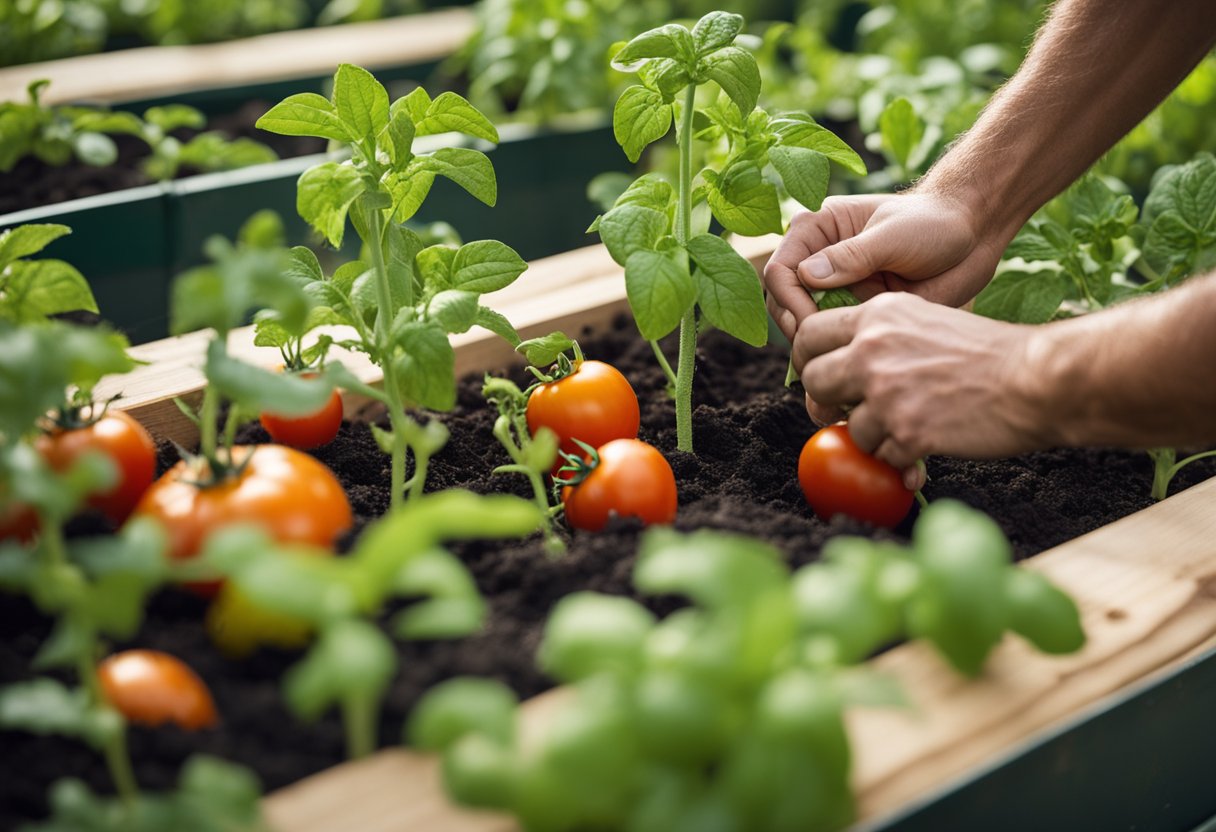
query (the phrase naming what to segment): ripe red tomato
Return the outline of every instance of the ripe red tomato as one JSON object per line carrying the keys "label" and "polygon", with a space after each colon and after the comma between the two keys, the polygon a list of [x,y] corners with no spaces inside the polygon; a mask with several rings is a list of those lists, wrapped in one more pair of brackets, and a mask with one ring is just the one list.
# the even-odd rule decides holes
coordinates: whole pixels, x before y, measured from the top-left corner
{"label": "ripe red tomato", "polygon": [[[300,417],[289,417],[279,416],[272,413],[262,413],[260,419],[261,423],[274,442],[303,450],[315,448],[329,443],[335,438],[341,426],[343,415],[342,400],[336,389],[322,408],[313,413]],[[304,373],[303,378],[315,377],[316,373]]]}
{"label": "ripe red tomato", "polygon": [[[246,465],[238,475],[214,485],[201,487],[195,484],[201,474],[182,460],[150,487],[137,507],[135,514],[157,518],[169,533],[171,557],[185,559],[197,555],[209,533],[222,526],[243,522],[258,524],[278,541],[307,543],[328,548],[352,523],[352,511],[340,483],[325,465],[305,453],[279,445],[237,446],[233,454]],[[190,587],[204,594],[214,594],[220,586],[217,581]]]}
{"label": "ripe red tomato", "polygon": [[109,491],[90,495],[87,504],[101,511],[118,525],[125,521],[155,477],[156,461],[155,445],[149,433],[133,418],[123,411],[108,411],[99,420],[85,427],[56,431],[38,436],[35,446],[54,470],[62,472],[69,469],[78,458],[89,451],[105,453],[118,468],[118,481]]}
{"label": "ripe red tomato", "polygon": [[187,731],[214,726],[218,720],[214,702],[206,685],[188,666],[173,656],[156,650],[135,649],[114,654],[102,661],[97,670],[104,698],[130,722],[154,727],[171,721]]}
{"label": "ripe red tomato", "polygon": [[646,525],[671,523],[676,516],[678,500],[674,475],[669,463],[657,449],[636,439],[614,439],[598,449],[599,462],[580,484],[563,488],[562,497],[567,521],[572,527],[589,531],[601,531],[612,516],[639,517]]}
{"label": "ripe red tomato", "polygon": [[894,528],[907,515],[915,495],[904,487],[901,473],[894,467],[864,452],[853,441],[844,422],[821,429],[808,439],[799,457],[798,476],[806,500],[820,518],[827,520],[838,513],[879,526]]}
{"label": "ripe red tomato", "polygon": [[544,384],[533,390],[528,399],[526,417],[529,430],[534,436],[541,427],[548,427],[556,433],[560,441],[560,450],[572,454],[582,454],[575,438],[597,449],[615,439],[636,439],[640,423],[640,412],[637,397],[627,379],[611,365],[598,361],[589,360],[581,363],[574,373],[549,384]]}

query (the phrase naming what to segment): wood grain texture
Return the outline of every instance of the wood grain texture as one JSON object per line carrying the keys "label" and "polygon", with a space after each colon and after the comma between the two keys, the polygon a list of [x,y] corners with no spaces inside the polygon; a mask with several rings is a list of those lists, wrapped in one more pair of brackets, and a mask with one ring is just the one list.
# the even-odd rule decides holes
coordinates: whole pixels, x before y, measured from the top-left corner
{"label": "wood grain texture", "polygon": [[340,62],[353,62],[370,69],[428,63],[447,57],[464,45],[474,29],[474,15],[469,9],[456,8],[365,23],[357,23],[276,33],[216,44],[144,47],[0,69],[0,101],[26,100],[26,87],[34,80],[49,79],[52,83],[42,96],[43,104],[78,102],[112,103],[169,96],[192,91],[329,75]]}

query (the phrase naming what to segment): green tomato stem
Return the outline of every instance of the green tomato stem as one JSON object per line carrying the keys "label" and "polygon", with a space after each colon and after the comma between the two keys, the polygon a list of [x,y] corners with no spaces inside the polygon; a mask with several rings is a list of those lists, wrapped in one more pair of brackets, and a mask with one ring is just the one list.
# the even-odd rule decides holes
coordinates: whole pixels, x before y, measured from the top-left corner
{"label": "green tomato stem", "polygon": [[659,343],[657,340],[651,340],[649,343],[667,379],[669,388],[673,391],[677,384],[677,377]]}
{"label": "green tomato stem", "polygon": [[410,480],[409,493],[409,499],[412,503],[423,496],[425,481],[429,466],[430,453],[417,446],[414,449],[414,473]]}
{"label": "green tomato stem", "polygon": [[207,385],[199,412],[200,452],[205,459],[213,464],[216,460],[218,437],[217,421],[220,401],[218,393],[212,385]]}
{"label": "green tomato stem", "polygon": [[[693,453],[692,413],[692,393],[697,333],[696,309],[695,304],[686,311],[681,319],[678,364],[674,383],[678,450]],[[682,117],[683,124],[679,136],[679,187],[677,207],[676,237],[681,246],[686,246],[691,237],[692,192],[692,135],[696,88],[694,84],[686,89]]]}
{"label": "green tomato stem", "polygon": [[[127,812],[131,812],[139,800],[139,790],[131,762],[126,739],[125,721],[123,729],[107,739],[102,748],[103,756],[116,791]],[[95,662],[93,656],[99,651],[95,631],[90,640],[94,648],[81,655],[77,662],[77,673],[94,703],[102,707],[108,707],[103,696]]]}
{"label": "green tomato stem", "polygon": [[532,487],[535,502],[542,514],[544,546],[547,552],[556,557],[566,552],[566,545],[556,533],[553,522],[553,512],[543,478],[543,473],[527,465],[525,461],[525,450],[530,441],[525,425],[521,431],[517,421],[515,428],[518,438],[512,434],[510,418],[496,420],[493,433],[513,461],[513,465],[500,467],[499,471],[519,473],[527,476]]}
{"label": "green tomato stem", "polygon": [[921,489],[916,490],[914,495],[916,500],[922,509],[928,508],[929,504],[928,500],[925,497]]}
{"label": "green tomato stem", "polygon": [[1161,501],[1167,497],[1170,484],[1175,476],[1186,466],[1196,461],[1206,458],[1216,457],[1216,449],[1197,453],[1176,462],[1176,450],[1171,448],[1154,449],[1148,452],[1155,462],[1154,477],[1151,496],[1155,501]]}
{"label": "green tomato stem", "polygon": [[358,696],[347,696],[342,703],[342,710],[347,743],[347,754],[349,759],[360,759],[371,755],[377,746],[377,732],[378,710],[377,703],[373,698]]}

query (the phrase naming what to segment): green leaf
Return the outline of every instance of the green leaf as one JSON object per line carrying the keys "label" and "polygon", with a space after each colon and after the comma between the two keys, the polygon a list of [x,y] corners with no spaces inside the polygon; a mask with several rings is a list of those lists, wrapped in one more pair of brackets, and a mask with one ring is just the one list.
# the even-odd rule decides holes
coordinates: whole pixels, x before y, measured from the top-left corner
{"label": "green leaf", "polygon": [[434,410],[447,411],[455,405],[456,385],[454,375],[454,353],[446,333],[437,326],[420,322],[413,322],[400,327],[394,334],[394,343],[400,352],[393,360],[393,371],[397,374],[402,394],[408,402]]}
{"label": "green leaf", "polygon": [[833,161],[860,176],[866,175],[867,171],[865,164],[858,154],[841,139],[829,130],[814,122],[810,117],[799,114],[784,114],[772,120],[772,126],[776,129],[780,144],[805,148],[819,152]]}
{"label": "green leaf", "polygon": [[514,327],[506,317],[494,310],[480,305],[476,317],[475,324],[499,336],[516,348],[520,343],[520,337]]}
{"label": "green leaf", "polygon": [[741,15],[719,11],[712,11],[701,18],[692,29],[692,35],[696,52],[700,55],[704,55],[731,44],[744,26],[744,19]]}
{"label": "green leaf", "polygon": [[44,320],[53,315],[80,310],[97,312],[98,308],[87,281],[74,267],[62,261],[48,260],[20,261],[8,265],[0,301],[0,315],[15,321],[26,323]]}
{"label": "green leaf", "polygon": [[451,278],[453,287],[477,294],[485,294],[502,289],[514,282],[527,268],[527,263],[510,247],[496,240],[483,240],[462,245],[456,252],[452,264]]}
{"label": "green leaf", "polygon": [[549,614],[536,662],[545,673],[563,682],[574,682],[601,673],[629,674],[640,668],[642,657],[642,646],[655,624],[655,616],[632,599],[584,591],[571,594],[561,599]]}
{"label": "green leaf", "polygon": [[659,239],[668,233],[670,223],[666,213],[636,204],[624,204],[614,208],[601,218],[598,229],[601,238],[616,263],[624,265],[634,251],[655,249]]}
{"label": "green leaf", "polygon": [[430,191],[435,178],[435,173],[425,167],[427,162],[415,158],[404,172],[393,172],[386,177],[385,183],[392,196],[394,213],[393,220],[398,223],[407,221],[417,213]]}
{"label": "green leaf", "polygon": [[396,669],[397,656],[391,642],[375,625],[356,619],[341,621],[324,630],[304,660],[289,669],[284,680],[284,692],[288,706],[303,719],[315,720],[331,706],[346,701],[364,702],[376,705],[384,694]]}
{"label": "green leaf", "polygon": [[407,95],[393,103],[392,110],[396,111],[402,109],[409,114],[411,118],[416,125],[425,120],[428,111],[432,103],[432,99],[424,88],[420,86],[414,89]]}
{"label": "green leaf", "polygon": [[245,767],[203,754],[195,753],[188,758],[182,768],[176,798],[183,808],[183,816],[199,823],[201,828],[197,831],[251,829],[260,827],[260,810],[261,785],[256,775]]}
{"label": "green leaf", "polygon": [[815,298],[816,307],[821,310],[846,307],[859,305],[859,300],[846,288],[826,289],[822,294]]}
{"label": "green leaf", "polygon": [[424,284],[428,290],[435,291],[454,287],[452,276],[457,250],[451,246],[443,244],[426,247],[416,255],[416,262],[418,270]]}
{"label": "green leaf", "polygon": [[696,52],[692,36],[688,29],[678,24],[670,23],[635,36],[612,59],[612,64],[615,68],[628,71],[631,65],[641,60],[655,58],[677,58],[685,62],[690,62],[695,58]]}
{"label": "green leaf", "polygon": [[338,118],[346,129],[352,141],[357,142],[374,139],[387,125],[389,120],[389,97],[383,85],[368,71],[358,66],[340,63],[334,78],[333,104]]}
{"label": "green leaf", "polygon": [[613,112],[613,125],[615,138],[631,162],[637,162],[646,146],[666,135],[671,127],[672,117],[671,107],[665,103],[661,94],[639,85],[635,85],[626,89],[617,101]]}
{"label": "green leaf", "polygon": [[463,598],[440,598],[418,602],[408,607],[396,616],[391,626],[397,638],[410,640],[455,639],[475,634],[483,627],[486,611],[485,602],[478,596]]}
{"label": "green leaf", "polygon": [[672,104],[677,93],[685,89],[693,82],[693,78],[685,64],[674,59],[662,58],[649,60],[638,69],[638,77],[644,86],[659,93],[665,104]]}
{"label": "green leaf", "polygon": [[81,132],[74,135],[72,139],[72,145],[75,155],[83,162],[88,165],[99,167],[110,165],[116,161],[118,154],[116,143],[109,137],[98,132]]}
{"label": "green leaf", "polygon": [[1071,247],[1062,249],[1047,239],[1041,231],[1041,221],[1031,220],[1018,234],[1006,249],[1002,259],[1009,259],[1020,257],[1029,262],[1040,261],[1051,261],[1065,257],[1071,252]]}
{"label": "green leaf", "polygon": [[453,92],[445,92],[431,102],[427,108],[425,117],[417,123],[418,135],[429,135],[450,132],[458,132],[496,144],[499,142],[499,134],[493,124],[476,108],[461,96]]}
{"label": "green leaf", "polygon": [[209,343],[204,371],[210,385],[229,400],[254,412],[271,412],[285,417],[302,416],[316,412],[328,401],[333,386],[322,378],[306,379],[297,375],[273,372],[252,366],[229,357],[220,341],[214,339]]}
{"label": "green leaf", "polygon": [[323,281],[325,276],[317,256],[313,250],[305,246],[293,246],[289,252],[290,258],[286,274],[291,277],[303,283],[315,281]]}
{"label": "green leaf", "polygon": [[394,167],[400,168],[408,164],[413,157],[412,148],[417,129],[407,111],[398,110],[392,114],[389,122],[377,137],[377,145],[388,153]]}
{"label": "green leaf", "polygon": [[300,177],[297,187],[297,209],[301,217],[320,233],[336,248],[341,247],[345,231],[346,218],[352,204],[364,191],[364,183],[357,170],[349,163],[326,162],[308,169]]}
{"label": "green leaf", "polygon": [[274,106],[255,122],[258,128],[282,135],[301,136],[311,136],[345,142],[357,140],[358,136],[350,132],[342,122],[333,104],[323,96],[313,93],[301,93],[290,96]]}
{"label": "green leaf", "polygon": [[1085,645],[1086,638],[1077,606],[1071,597],[1052,584],[1042,574],[1023,568],[1010,569],[1006,581],[1006,591],[1011,617],[1010,627],[1044,652],[1058,654],[1075,652]]}
{"label": "green leaf", "polygon": [[755,57],[749,52],[738,47],[731,46],[718,50],[702,60],[702,70],[707,78],[717,83],[730,98],[743,118],[747,118],[756,107],[761,87],[761,77]]}
{"label": "green leaf", "polygon": [[92,716],[87,694],[84,690],[71,690],[58,681],[48,678],[38,678],[9,685],[0,688],[0,728],[7,730],[20,730],[40,735],[55,735],[77,738],[87,735]]}
{"label": "green leaf", "polygon": [[690,598],[697,606],[709,609],[740,607],[787,585],[789,576],[780,554],[773,546],[756,539],[709,530],[682,533],[667,529],[649,529],[643,535],[634,572],[634,584],[641,593],[649,595],[676,594]]}
{"label": "green leaf", "polygon": [[670,214],[675,197],[675,188],[658,173],[648,173],[639,177],[623,191],[617,200],[614,207],[621,207],[627,205],[637,205]]}
{"label": "green leaf", "polygon": [[1007,271],[997,275],[976,297],[973,308],[975,313],[991,318],[1018,323],[1044,323],[1050,320],[1058,310],[1065,299],[1069,286],[1068,278],[1059,272],[1046,270],[1034,273]]}
{"label": "green leaf", "polygon": [[12,262],[39,252],[56,239],[72,233],[68,226],[57,224],[27,224],[6,230],[0,234],[0,269]]}
{"label": "green leaf", "polygon": [[1148,231],[1144,245],[1145,258],[1156,270],[1164,272],[1175,266],[1183,269],[1189,259],[1204,246],[1202,237],[1197,230],[1186,222],[1178,211],[1171,209],[1157,215]]}
{"label": "green leaf", "polygon": [[884,145],[892,154],[897,163],[904,168],[908,168],[914,152],[920,144],[925,132],[925,123],[914,110],[910,100],[900,96],[889,103],[879,117],[879,127]]}
{"label": "green leaf", "polygon": [[491,207],[495,205],[497,200],[497,183],[492,163],[487,156],[479,151],[466,148],[441,148],[431,155],[418,158],[424,168],[449,179],[457,184],[478,200]]}
{"label": "green leaf", "polygon": [[792,197],[809,210],[818,211],[827,193],[830,172],[828,158],[817,151],[795,146],[778,145],[769,149],[769,158],[774,168],[780,176],[787,192]]}
{"label": "green leaf", "polygon": [[527,340],[519,344],[516,349],[525,356],[529,364],[538,367],[547,367],[555,363],[562,354],[574,347],[575,342],[562,332],[556,331],[540,337]]}
{"label": "green leaf", "polygon": [[444,751],[468,734],[481,734],[507,747],[514,742],[518,699],[512,690],[499,681],[483,678],[454,678],[432,687],[419,701],[410,715],[406,728],[407,743],[426,751]]}
{"label": "green leaf", "polygon": [[640,332],[648,340],[658,340],[678,327],[683,315],[696,302],[696,287],[690,274],[687,252],[677,247],[664,251],[638,250],[629,257],[625,265],[625,275],[627,296]]}
{"label": "green leaf", "polygon": [[727,242],[716,235],[704,234],[691,239],[688,244],[688,252],[696,266],[693,276],[697,292],[697,301],[708,323],[757,348],[767,343],[768,327],[767,315],[762,290],[754,267]]}
{"label": "green leaf", "polygon": [[435,295],[430,301],[427,307],[427,317],[439,324],[447,333],[464,333],[476,323],[479,306],[477,293],[455,290],[445,290]]}
{"label": "green leaf", "polygon": [[715,216],[727,230],[747,236],[756,236],[772,233],[780,233],[783,229],[778,195],[775,187],[764,179],[758,165],[753,160],[737,159],[719,175],[706,175],[708,186],[707,200]]}

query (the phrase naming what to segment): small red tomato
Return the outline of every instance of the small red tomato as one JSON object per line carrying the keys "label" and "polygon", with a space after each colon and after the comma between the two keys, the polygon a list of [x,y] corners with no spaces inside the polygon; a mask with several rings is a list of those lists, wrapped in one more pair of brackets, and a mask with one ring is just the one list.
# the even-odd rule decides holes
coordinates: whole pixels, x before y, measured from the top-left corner
{"label": "small red tomato", "polygon": [[108,411],[96,422],[80,428],[56,431],[38,436],[35,446],[55,471],[67,471],[80,456],[90,451],[103,453],[111,459],[117,468],[118,478],[114,486],[108,491],[91,495],[87,504],[101,511],[118,525],[125,521],[155,477],[156,459],[155,445],[149,433],[133,418],[123,411]]}
{"label": "small red tomato", "polygon": [[156,650],[136,649],[114,654],[102,661],[97,670],[104,698],[130,722],[155,727],[171,721],[187,731],[214,726],[218,720],[215,705],[209,690],[193,670],[175,657]]}
{"label": "small red tomato", "polygon": [[601,531],[612,516],[640,518],[646,525],[671,523],[675,519],[678,504],[675,478],[669,463],[657,449],[638,439],[614,439],[598,449],[598,464],[578,485],[563,487],[562,496],[567,521],[572,527],[589,531]]}
{"label": "small red tomato", "polygon": [[579,440],[596,449],[615,439],[636,439],[640,423],[640,412],[637,397],[627,379],[611,365],[599,361],[589,360],[582,362],[572,374],[551,383],[541,385],[533,390],[528,399],[526,417],[529,430],[534,436],[541,427],[549,427],[560,439],[560,450],[572,454],[582,454],[581,450],[574,440]]}
{"label": "small red tomato", "polygon": [[[136,509],[136,515],[155,517],[165,527],[170,537],[170,556],[181,560],[198,555],[207,536],[217,528],[238,523],[257,523],[279,542],[301,542],[327,548],[352,525],[352,513],[346,495],[334,474],[323,464],[307,454],[279,445],[239,446],[232,451],[245,465],[237,475],[208,487],[196,484],[201,474],[182,460],[151,485]],[[201,594],[212,595],[220,588],[217,581],[190,586]]]}
{"label": "small red tomato", "polygon": [[[339,394],[335,389],[323,407],[308,415],[297,417],[286,417],[264,412],[260,418],[261,423],[274,442],[302,450],[306,450],[326,445],[335,438],[341,426],[343,415],[343,404]],[[316,373],[304,373],[303,378],[315,377]]]}
{"label": "small red tomato", "polygon": [[37,515],[27,504],[10,501],[0,505],[0,540],[15,540],[21,543],[28,543],[32,541],[39,527]]}
{"label": "small red tomato", "polygon": [[904,487],[901,473],[894,467],[862,451],[852,439],[844,422],[821,429],[808,439],[799,457],[798,477],[807,502],[821,519],[827,520],[837,514],[843,514],[858,520],[889,528],[897,526],[909,512],[915,495]]}

